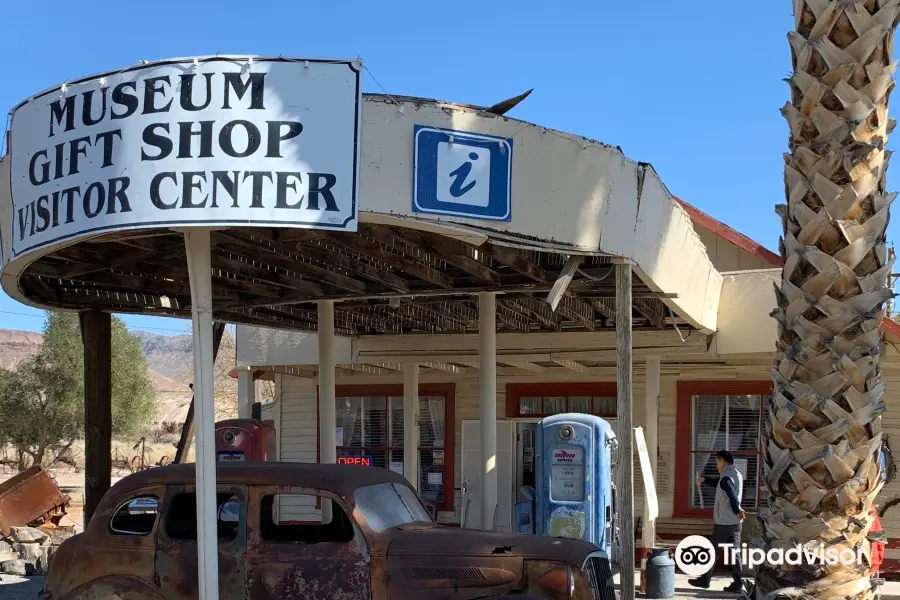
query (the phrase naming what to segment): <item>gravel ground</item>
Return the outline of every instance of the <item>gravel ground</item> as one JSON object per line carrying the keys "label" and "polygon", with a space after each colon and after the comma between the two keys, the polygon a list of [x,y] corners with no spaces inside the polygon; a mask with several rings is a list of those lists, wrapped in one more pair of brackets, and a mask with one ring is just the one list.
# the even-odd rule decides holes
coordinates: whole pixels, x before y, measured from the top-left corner
{"label": "gravel ground", "polygon": [[36,600],[40,591],[44,586],[47,578],[43,576],[27,577],[21,577],[10,575],[0,574],[0,600]]}

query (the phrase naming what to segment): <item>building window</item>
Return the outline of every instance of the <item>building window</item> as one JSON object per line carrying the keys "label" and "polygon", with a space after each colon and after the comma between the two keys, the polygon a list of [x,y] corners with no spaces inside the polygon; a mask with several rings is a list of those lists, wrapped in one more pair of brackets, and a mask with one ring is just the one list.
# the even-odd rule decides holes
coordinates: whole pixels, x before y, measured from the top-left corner
{"label": "building window", "polygon": [[[376,385],[372,386],[336,386],[336,441],[338,457],[363,457],[371,460],[371,466],[390,469],[402,475],[404,459],[404,418],[402,385]],[[423,500],[432,504],[440,511],[453,511],[454,400],[453,385],[422,385],[420,387],[418,414],[419,419],[418,460],[418,491]]]}
{"label": "building window", "polygon": [[511,418],[539,418],[564,413],[582,413],[615,418],[617,402],[615,383],[540,383],[536,384],[507,384],[507,416]]}
{"label": "building window", "polygon": [[678,382],[676,450],[676,471],[678,475],[675,503],[675,517],[694,517],[710,515],[715,496],[715,488],[695,485],[696,476],[718,477],[714,456],[720,450],[729,450],[735,458],[735,466],[743,476],[742,507],[746,510],[755,510],[760,500],[760,491],[762,458],[760,441],[765,407],[771,396],[772,382]]}

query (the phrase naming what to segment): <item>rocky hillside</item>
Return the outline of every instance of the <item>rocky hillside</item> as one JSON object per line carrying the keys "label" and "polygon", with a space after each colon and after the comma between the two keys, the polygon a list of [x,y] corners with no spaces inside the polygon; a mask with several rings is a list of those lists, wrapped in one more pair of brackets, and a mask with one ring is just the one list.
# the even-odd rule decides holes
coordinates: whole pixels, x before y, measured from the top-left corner
{"label": "rocky hillside", "polygon": [[[156,422],[183,422],[191,397],[190,384],[193,380],[192,337],[188,335],[166,336],[136,330],[136,335],[141,339],[148,365],[148,374],[157,393]],[[216,389],[217,418],[232,416],[236,412],[237,383],[228,375],[235,364],[235,351],[234,340],[227,331],[222,341],[216,363],[215,383]],[[34,332],[0,329],[0,368],[14,368],[18,363],[35,355],[41,347],[42,335]]]}
{"label": "rocky hillside", "polygon": [[9,369],[15,368],[18,363],[35,355],[38,351],[42,343],[42,334],[33,332],[10,330],[4,330],[0,329],[0,368]]}

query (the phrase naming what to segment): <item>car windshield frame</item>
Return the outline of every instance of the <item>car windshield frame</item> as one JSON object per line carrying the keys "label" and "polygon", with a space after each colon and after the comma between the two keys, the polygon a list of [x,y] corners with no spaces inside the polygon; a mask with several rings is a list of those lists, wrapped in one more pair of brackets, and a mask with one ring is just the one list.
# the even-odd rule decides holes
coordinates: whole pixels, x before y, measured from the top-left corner
{"label": "car windshield frame", "polygon": [[370,529],[376,533],[381,533],[391,528],[414,523],[434,523],[427,509],[415,491],[410,487],[401,483],[389,482],[360,487],[354,493],[355,508],[360,512]]}

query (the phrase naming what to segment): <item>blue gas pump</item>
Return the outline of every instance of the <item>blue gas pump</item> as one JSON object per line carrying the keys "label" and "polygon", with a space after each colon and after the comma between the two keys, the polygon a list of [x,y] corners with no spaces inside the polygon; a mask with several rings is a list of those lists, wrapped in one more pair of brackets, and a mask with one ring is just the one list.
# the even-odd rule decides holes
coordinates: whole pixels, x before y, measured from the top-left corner
{"label": "blue gas pump", "polygon": [[594,543],[611,556],[615,532],[615,504],[612,472],[617,446],[615,434],[608,422],[596,416],[572,413],[543,418],[537,425],[535,462],[536,466],[535,510],[536,534],[584,540]]}

